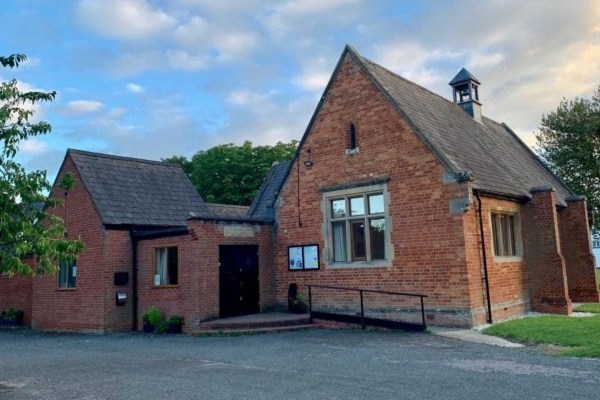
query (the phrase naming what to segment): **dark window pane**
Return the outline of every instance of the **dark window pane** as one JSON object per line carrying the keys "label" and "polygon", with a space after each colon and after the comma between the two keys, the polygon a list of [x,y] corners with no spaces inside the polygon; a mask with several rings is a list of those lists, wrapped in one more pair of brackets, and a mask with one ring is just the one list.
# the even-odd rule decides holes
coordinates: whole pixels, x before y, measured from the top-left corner
{"label": "dark window pane", "polygon": [[172,247],[168,249],[168,284],[173,285],[178,284],[178,247]]}
{"label": "dark window pane", "polygon": [[346,222],[333,222],[332,225],[333,242],[334,258],[334,262],[343,262],[347,261],[346,240]]}
{"label": "dark window pane", "polygon": [[492,231],[494,247],[494,254],[497,256],[501,255],[500,254],[499,232],[498,221],[498,215],[496,214],[492,214]]}
{"label": "dark window pane", "polygon": [[76,272],[77,270],[76,265],[69,265],[68,272],[68,281],[67,285],[69,288],[73,288],[76,287]]}
{"label": "dark window pane", "polygon": [[68,270],[66,262],[65,262],[61,260],[59,265],[58,284],[58,288],[62,288],[66,287],[67,283],[67,274]]}
{"label": "dark window pane", "polygon": [[365,208],[364,199],[361,195],[361,197],[357,197],[353,198],[350,199],[351,216],[355,216],[364,215],[365,213]]}
{"label": "dark window pane", "polygon": [[352,252],[353,260],[366,260],[366,247],[365,234],[364,219],[359,221],[351,221],[351,230]]}
{"label": "dark window pane", "polygon": [[371,251],[371,260],[380,260],[385,259],[385,219],[381,218],[382,219],[374,219],[370,220],[370,229]]}
{"label": "dark window pane", "polygon": [[355,149],[357,146],[356,129],[354,124],[351,124],[350,127],[350,149]]}

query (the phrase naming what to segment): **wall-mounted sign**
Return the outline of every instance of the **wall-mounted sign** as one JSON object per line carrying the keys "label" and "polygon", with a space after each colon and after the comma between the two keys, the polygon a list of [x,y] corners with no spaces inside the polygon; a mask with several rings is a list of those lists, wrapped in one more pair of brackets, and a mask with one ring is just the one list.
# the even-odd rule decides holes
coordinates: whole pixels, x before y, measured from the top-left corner
{"label": "wall-mounted sign", "polygon": [[306,245],[292,246],[288,247],[288,266],[289,270],[313,270],[319,268],[319,250],[318,245],[314,244],[315,245]]}

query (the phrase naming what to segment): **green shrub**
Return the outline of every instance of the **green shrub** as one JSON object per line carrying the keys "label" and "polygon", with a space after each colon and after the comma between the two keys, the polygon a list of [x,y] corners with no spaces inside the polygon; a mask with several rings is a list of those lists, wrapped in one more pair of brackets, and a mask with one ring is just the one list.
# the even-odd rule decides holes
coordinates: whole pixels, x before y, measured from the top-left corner
{"label": "green shrub", "polygon": [[149,324],[150,324],[156,327],[163,323],[163,321],[159,311],[157,307],[155,306],[151,306],[148,310],[143,316],[143,322]]}

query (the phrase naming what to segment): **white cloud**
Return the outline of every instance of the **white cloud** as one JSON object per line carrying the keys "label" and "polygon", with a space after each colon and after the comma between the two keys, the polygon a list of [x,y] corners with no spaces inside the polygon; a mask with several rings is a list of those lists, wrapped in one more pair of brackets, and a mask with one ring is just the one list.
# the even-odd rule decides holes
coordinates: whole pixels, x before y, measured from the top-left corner
{"label": "white cloud", "polygon": [[205,37],[209,32],[209,27],[207,21],[202,17],[195,15],[185,23],[178,26],[173,33],[173,37],[176,43],[187,49],[194,49],[203,48],[206,46]]}
{"label": "white cloud", "polygon": [[499,64],[504,60],[504,56],[500,53],[486,54],[477,53],[477,54],[472,55],[471,59],[466,63],[470,69],[485,69],[493,67]]}
{"label": "white cloud", "polygon": [[140,85],[132,83],[128,83],[127,85],[126,83],[126,88],[129,92],[136,93],[140,93],[144,91],[144,89]]}
{"label": "white cloud", "polygon": [[124,107],[117,107],[110,109],[107,114],[108,118],[113,119],[119,119],[123,117],[129,113],[128,109]]}
{"label": "white cloud", "polygon": [[176,18],[157,8],[153,8],[146,0],[82,0],[75,6],[75,13],[81,25],[92,30],[108,38],[124,40],[140,40],[147,39],[161,35],[167,32],[177,24]]}
{"label": "white cloud", "polygon": [[302,72],[291,79],[291,82],[302,89],[313,92],[319,92],[324,90],[330,78],[332,72],[335,66],[335,60],[331,57],[313,57],[308,61],[304,62],[302,68]]}
{"label": "white cloud", "polygon": [[48,152],[49,148],[47,144],[43,141],[36,138],[30,138],[20,144],[20,150],[25,156],[29,156],[42,154]]}
{"label": "white cloud", "polygon": [[207,67],[210,60],[208,56],[203,54],[191,54],[185,51],[181,50],[169,50],[167,53],[169,64],[173,69],[177,70],[194,71],[202,69]]}
{"label": "white cloud", "polygon": [[81,100],[76,100],[72,101],[69,101],[67,105],[64,109],[64,112],[68,115],[72,115],[70,116],[92,113],[99,111],[104,107],[103,103],[97,101]]}

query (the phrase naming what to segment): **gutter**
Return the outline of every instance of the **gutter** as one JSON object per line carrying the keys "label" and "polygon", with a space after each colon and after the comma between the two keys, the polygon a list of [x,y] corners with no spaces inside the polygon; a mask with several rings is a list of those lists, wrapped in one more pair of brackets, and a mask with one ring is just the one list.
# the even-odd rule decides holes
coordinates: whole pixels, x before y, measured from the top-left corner
{"label": "gutter", "polygon": [[484,278],[486,290],[487,310],[487,323],[491,324],[493,322],[489,284],[488,270],[487,261],[485,239],[483,225],[482,208],[482,204],[479,192],[480,191],[474,190],[478,203],[478,212],[480,232],[480,237],[482,249],[483,264],[484,272]]}

